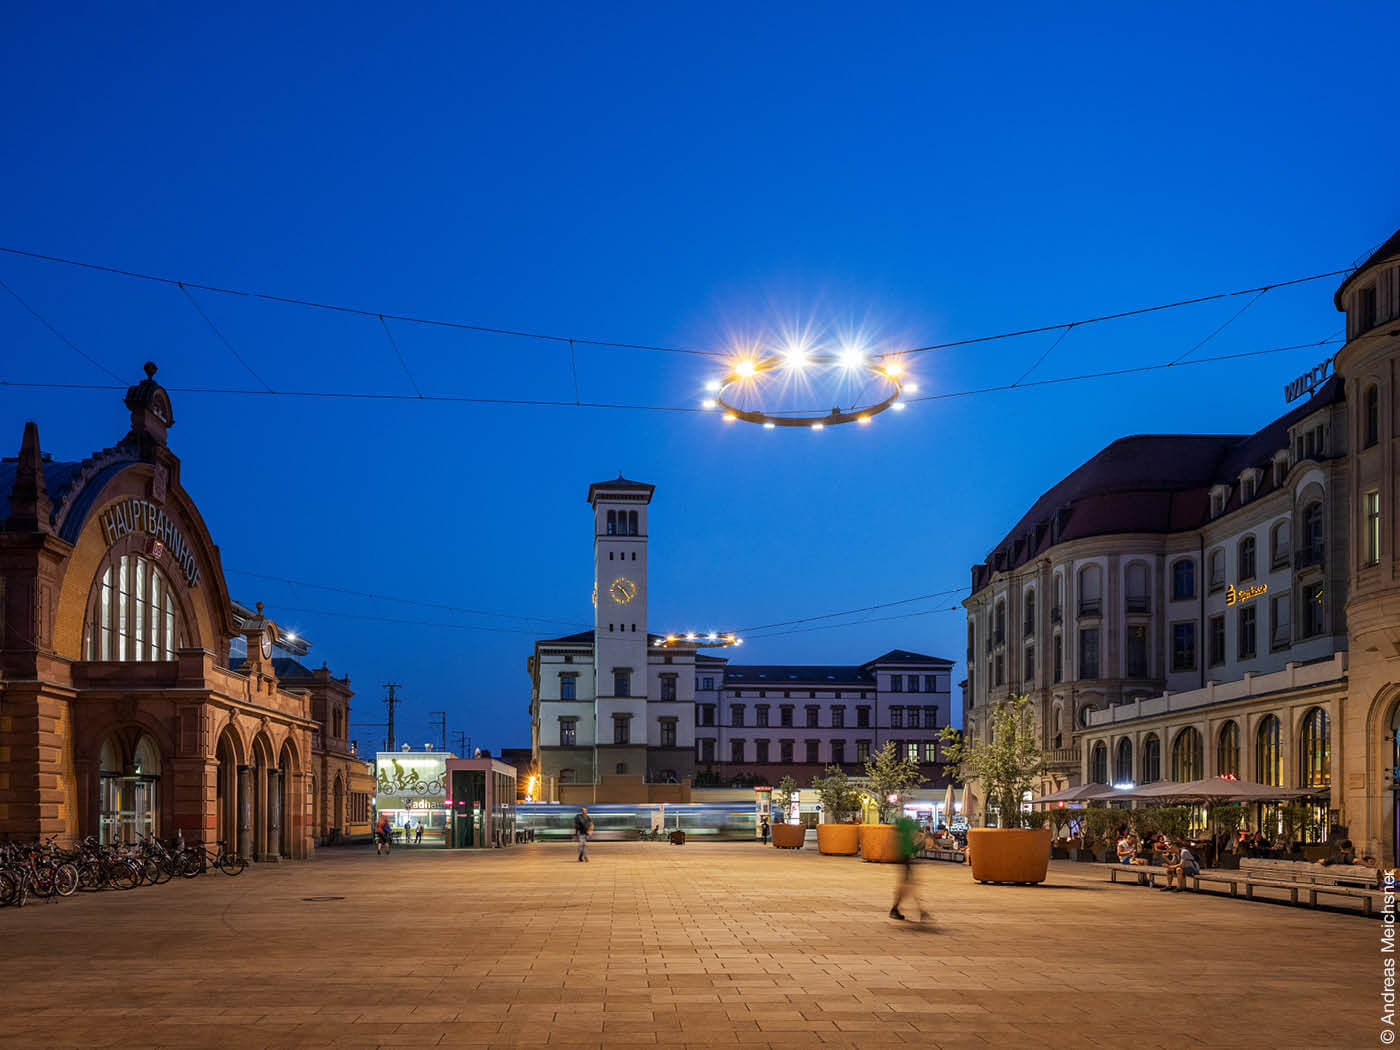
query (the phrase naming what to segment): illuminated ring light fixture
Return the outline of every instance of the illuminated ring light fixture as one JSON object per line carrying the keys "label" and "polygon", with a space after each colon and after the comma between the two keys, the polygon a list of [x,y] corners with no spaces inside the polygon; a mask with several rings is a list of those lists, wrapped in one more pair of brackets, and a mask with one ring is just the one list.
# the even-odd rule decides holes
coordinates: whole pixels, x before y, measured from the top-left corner
{"label": "illuminated ring light fixture", "polygon": [[695,648],[702,647],[730,647],[740,645],[744,641],[733,632],[691,632],[672,633],[654,636],[653,644],[661,647],[686,646]]}
{"label": "illuminated ring light fixture", "polygon": [[[784,353],[761,356],[741,356],[731,362],[730,371],[721,379],[713,379],[707,385],[708,398],[701,403],[706,410],[719,409],[725,423],[740,421],[773,429],[779,427],[804,427],[816,432],[832,426],[850,423],[868,425],[875,416],[891,409],[902,411],[907,406],[902,396],[918,389],[897,357],[869,358],[860,350],[848,349],[839,353],[812,352],[797,347]],[[853,376],[863,374],[881,382],[889,392],[881,400],[844,410],[834,406],[829,413],[819,415],[746,409],[737,404],[737,395],[749,389],[765,374],[781,369],[794,373],[826,369]]]}

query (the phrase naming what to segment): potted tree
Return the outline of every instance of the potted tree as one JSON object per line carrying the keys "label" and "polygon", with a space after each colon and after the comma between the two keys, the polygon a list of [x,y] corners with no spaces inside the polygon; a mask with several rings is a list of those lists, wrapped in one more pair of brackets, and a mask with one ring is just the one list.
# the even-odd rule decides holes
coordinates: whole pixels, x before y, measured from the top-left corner
{"label": "potted tree", "polygon": [[790,824],[786,822],[792,799],[797,789],[795,779],[791,775],[782,777],[773,794],[772,819],[772,838],[774,847],[785,849],[801,849],[805,838],[805,826],[800,823]]}
{"label": "potted tree", "polygon": [[848,777],[840,766],[832,765],[826,768],[825,775],[813,778],[812,787],[817,791],[826,822],[819,824],[817,830],[819,852],[826,855],[854,855],[859,851],[860,827],[850,819],[859,810],[860,795],[852,786]]}
{"label": "potted tree", "polygon": [[1027,884],[1044,882],[1048,869],[1051,835],[1049,829],[1028,827],[1020,805],[1045,766],[1029,698],[1017,696],[997,704],[990,714],[988,742],[977,740],[947,728],[940,733],[957,781],[977,780],[989,805],[997,811],[999,827],[968,829],[973,878],[982,883],[993,882]]}
{"label": "potted tree", "polygon": [[860,842],[862,856],[866,861],[885,862],[902,860],[897,837],[892,820],[903,811],[903,806],[915,788],[924,782],[918,763],[902,757],[895,741],[887,741],[864,765],[869,784],[869,792],[874,798],[878,812],[878,824],[862,826]]}

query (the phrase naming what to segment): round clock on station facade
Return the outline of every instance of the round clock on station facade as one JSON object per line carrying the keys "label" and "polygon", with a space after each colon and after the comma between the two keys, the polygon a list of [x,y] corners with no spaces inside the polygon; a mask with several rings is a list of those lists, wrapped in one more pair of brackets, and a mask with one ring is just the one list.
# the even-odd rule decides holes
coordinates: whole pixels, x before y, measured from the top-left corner
{"label": "round clock on station facade", "polygon": [[261,648],[263,659],[270,659],[272,654],[274,639],[274,629],[270,626],[264,629],[261,640]]}
{"label": "round clock on station facade", "polygon": [[633,601],[637,593],[637,586],[635,582],[625,577],[617,577],[610,586],[609,592],[614,601],[621,606]]}

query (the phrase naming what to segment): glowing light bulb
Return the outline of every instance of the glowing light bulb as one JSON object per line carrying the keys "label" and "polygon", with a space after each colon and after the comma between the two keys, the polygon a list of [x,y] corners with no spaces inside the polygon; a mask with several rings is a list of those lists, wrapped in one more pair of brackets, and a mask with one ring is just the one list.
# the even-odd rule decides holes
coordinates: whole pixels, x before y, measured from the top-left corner
{"label": "glowing light bulb", "polygon": [[883,369],[885,375],[891,378],[895,378],[902,374],[904,370],[902,364],[897,361],[891,361],[886,364]]}
{"label": "glowing light bulb", "polygon": [[696,635],[693,631],[689,633],[687,633],[686,638],[689,641],[693,641],[696,639]]}
{"label": "glowing light bulb", "polygon": [[727,423],[732,423],[736,421],[736,416],[731,412],[727,412],[722,417],[723,421]]}
{"label": "glowing light bulb", "polygon": [[862,425],[868,425],[872,421],[868,415],[862,415],[858,417],[858,423]]}
{"label": "glowing light bulb", "polygon": [[838,356],[838,364],[844,369],[855,369],[861,367],[865,362],[865,355],[859,347],[848,346],[843,348]]}
{"label": "glowing light bulb", "polygon": [[711,410],[716,407],[716,402],[712,399],[706,399],[702,401],[702,409]]}
{"label": "glowing light bulb", "polygon": [[819,431],[824,429],[824,424],[820,423],[815,423],[811,425],[810,429],[814,431]]}
{"label": "glowing light bulb", "polygon": [[715,632],[710,632],[707,637],[709,641],[713,641],[717,640],[717,636]]}
{"label": "glowing light bulb", "polygon": [[768,421],[763,424],[764,429],[774,429],[776,425],[773,421]]}
{"label": "glowing light bulb", "polygon": [[750,378],[757,373],[757,369],[756,365],[751,359],[742,359],[735,364],[734,373],[741,378]]}
{"label": "glowing light bulb", "polygon": [[804,368],[809,363],[807,349],[800,345],[794,344],[785,349],[784,354],[788,367],[797,370]]}

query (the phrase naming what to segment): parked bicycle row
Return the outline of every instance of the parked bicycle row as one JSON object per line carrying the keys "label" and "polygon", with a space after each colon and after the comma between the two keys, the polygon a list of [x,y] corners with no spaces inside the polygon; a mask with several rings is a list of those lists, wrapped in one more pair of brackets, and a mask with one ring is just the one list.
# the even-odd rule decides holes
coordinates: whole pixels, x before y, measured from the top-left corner
{"label": "parked bicycle row", "polygon": [[203,844],[166,843],[151,836],[129,844],[104,845],[89,837],[70,849],[60,848],[52,837],[43,842],[0,845],[0,906],[24,906],[29,900],[71,896],[78,891],[131,890],[144,884],[159,885],[178,877],[193,878],[216,869],[229,877],[241,874],[248,861],[221,842],[211,849]]}

